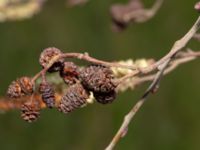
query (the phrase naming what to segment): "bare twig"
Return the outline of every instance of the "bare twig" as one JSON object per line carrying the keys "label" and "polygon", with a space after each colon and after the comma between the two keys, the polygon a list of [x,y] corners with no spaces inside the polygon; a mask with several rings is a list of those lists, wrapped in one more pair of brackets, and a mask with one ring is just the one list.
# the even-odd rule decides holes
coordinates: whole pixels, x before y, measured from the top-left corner
{"label": "bare twig", "polygon": [[155,70],[159,70],[159,67],[169,59],[171,60],[179,51],[183,49],[196,33],[198,30],[200,26],[200,17],[198,17],[197,21],[195,23],[192,27],[180,40],[176,41],[168,54],[167,54],[162,58],[160,60],[149,66],[144,68],[138,68],[133,72],[131,74],[127,74],[127,75],[123,77],[123,80],[127,80],[125,79],[135,76],[137,74],[147,74]]}
{"label": "bare twig", "polygon": [[[38,94],[34,94],[34,95],[23,97],[13,100],[12,98],[12,100],[7,98],[8,97],[0,97],[0,111],[7,111],[15,109],[20,109],[22,105],[26,102],[31,100],[31,97],[34,101],[38,101],[39,103],[39,107],[42,109],[47,107],[43,101],[42,100],[41,96]],[[55,96],[55,98],[56,108],[59,103],[62,95],[61,93],[60,93],[56,93]]]}
{"label": "bare twig", "polygon": [[[163,74],[165,75],[169,73],[175,69],[180,65],[191,61],[196,59],[196,58],[200,57],[200,52],[196,52],[189,50],[186,52],[179,52],[176,59],[175,57],[174,59],[170,64],[166,70],[165,70]],[[31,97],[29,96],[27,97],[23,97],[19,99],[13,100],[9,100],[8,98],[4,97],[0,98],[0,111],[6,111],[14,109],[20,109],[21,105],[25,102],[30,100]],[[132,86],[140,85],[145,82],[154,80],[156,75],[157,74],[153,74],[149,75],[145,75],[141,77],[137,77],[132,84],[134,85]],[[42,101],[40,96],[36,94],[36,95],[33,96],[33,99],[40,102],[40,107],[42,108],[46,108],[46,106],[43,101]],[[56,105],[58,105],[60,98],[62,94],[57,93],[56,96]],[[120,87],[122,85],[119,85],[119,89]],[[127,86],[126,90],[128,88]],[[43,78],[43,75],[42,76]],[[123,82],[122,83],[123,85]]]}
{"label": "bare twig", "polygon": [[158,71],[152,83],[142,97],[133,107],[130,112],[126,115],[122,124],[120,128],[110,143],[106,149],[107,150],[112,150],[114,147],[125,134],[127,132],[129,124],[134,117],[137,112],[141,107],[145,101],[149,94],[149,93],[154,92],[155,89],[157,89],[157,87],[162,76],[162,75],[174,56],[181,50],[183,49],[190,40],[195,34],[198,30],[200,26],[200,18],[199,16],[197,20],[195,23],[189,31],[179,40],[175,42],[169,53],[162,58],[157,62],[150,66],[146,68],[142,68],[138,73],[143,73],[145,74],[157,69]]}
{"label": "bare twig", "polygon": [[79,53],[65,53],[61,54],[62,55],[56,57],[49,62],[48,66],[47,66],[33,77],[32,82],[35,82],[36,78],[37,79],[43,74],[58,60],[62,58],[75,58],[96,64],[99,64],[111,67],[118,67],[130,69],[135,70],[137,70],[137,67],[132,65],[125,65],[113,62],[109,62],[96,59],[97,58],[90,57],[88,53],[83,53],[85,54]]}
{"label": "bare twig", "polygon": [[146,91],[145,92],[141,98],[133,107],[130,111],[124,118],[124,120],[120,128],[114,137],[111,142],[105,150],[112,150],[114,147],[118,142],[121,138],[125,136],[128,130],[128,127],[133,118],[144,103],[147,99],[150,93],[155,93],[153,92],[157,91],[159,84],[160,81],[164,71],[168,64],[170,60],[169,60],[165,62],[160,70],[155,76],[153,81]]}

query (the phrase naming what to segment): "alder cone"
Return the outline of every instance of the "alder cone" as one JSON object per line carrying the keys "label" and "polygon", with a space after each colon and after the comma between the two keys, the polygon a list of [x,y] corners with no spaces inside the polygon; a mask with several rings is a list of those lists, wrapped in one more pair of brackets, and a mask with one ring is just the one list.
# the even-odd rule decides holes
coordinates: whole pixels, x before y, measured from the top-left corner
{"label": "alder cone", "polygon": [[47,82],[43,82],[40,84],[39,91],[41,93],[43,102],[45,103],[48,108],[53,108],[55,105],[55,93],[51,85]]}
{"label": "alder cone", "polygon": [[94,96],[97,102],[101,103],[102,104],[108,104],[113,102],[116,98],[117,93],[116,92],[114,89],[113,91],[111,91],[108,93],[104,93],[94,92]]}
{"label": "alder cone", "polygon": [[[39,62],[42,67],[44,68],[49,65],[50,61],[54,59],[56,57],[62,54],[62,53],[59,49],[54,47],[52,47],[44,49],[40,56]],[[60,59],[54,63],[48,70],[48,72],[56,72],[61,70],[63,66],[64,59]]]}
{"label": "alder cone", "polygon": [[22,77],[18,79],[17,80],[12,82],[9,86],[7,92],[7,96],[11,98],[19,98],[25,95],[29,95],[33,93],[33,85],[31,81],[31,78],[27,77]]}
{"label": "alder cone", "polygon": [[72,111],[77,108],[81,107],[82,105],[86,104],[88,97],[89,99],[89,94],[80,83],[76,83],[76,84],[69,86],[65,94],[62,98],[60,103],[58,107],[59,111],[63,112],[64,113],[68,113]]}
{"label": "alder cone", "polygon": [[33,92],[33,85],[31,79],[32,78],[26,77],[20,77],[22,78],[18,79],[18,81],[22,90],[22,92],[26,95],[32,94]]}
{"label": "alder cone", "polygon": [[64,68],[60,71],[60,75],[63,79],[66,84],[71,85],[76,83],[78,79],[78,66],[77,66],[72,62],[64,62],[63,67]]}
{"label": "alder cone", "polygon": [[24,93],[22,93],[22,90],[20,85],[17,81],[13,81],[9,86],[7,92],[7,96],[10,98],[18,98],[24,95]]}
{"label": "alder cone", "polygon": [[27,105],[26,103],[22,105],[21,108],[21,115],[22,119],[30,123],[32,123],[32,122],[37,120],[38,119],[40,115],[40,111],[38,107],[36,105],[28,104]]}
{"label": "alder cone", "polygon": [[116,86],[113,81],[114,77],[112,70],[108,67],[100,65],[91,65],[89,66],[84,68],[80,73],[80,78],[84,87],[89,90],[94,92],[101,93],[108,93],[112,91],[116,88]]}

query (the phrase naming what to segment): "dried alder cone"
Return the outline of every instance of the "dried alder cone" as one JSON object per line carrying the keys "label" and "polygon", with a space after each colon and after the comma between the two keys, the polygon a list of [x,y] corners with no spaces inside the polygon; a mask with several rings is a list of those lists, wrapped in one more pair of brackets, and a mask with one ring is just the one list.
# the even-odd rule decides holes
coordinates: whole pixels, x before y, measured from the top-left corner
{"label": "dried alder cone", "polygon": [[80,78],[84,87],[91,91],[96,92],[108,93],[116,88],[116,86],[114,82],[113,83],[114,78],[112,70],[108,67],[100,65],[90,65],[90,66],[83,68],[83,69],[80,74]]}
{"label": "dried alder cone", "polygon": [[111,69],[108,67],[100,65],[91,65],[87,67],[86,67],[82,70],[80,74],[80,78],[84,87],[93,92],[94,94],[95,99],[100,103],[105,104],[111,103],[116,97],[116,94],[115,89],[117,85],[114,82],[114,75]]}
{"label": "dried alder cone", "polygon": [[117,93],[115,92],[117,91],[113,90],[107,93],[98,92],[94,92],[94,96],[97,102],[104,104],[112,103],[116,98]]}
{"label": "dried alder cone", "polygon": [[26,103],[21,106],[21,115],[22,119],[30,123],[37,120],[39,118],[40,114],[40,109],[37,102],[34,102],[30,103],[32,102],[28,102]]}
{"label": "dried alder cone", "polygon": [[70,86],[69,87],[66,92],[64,96],[63,96],[59,105],[59,111],[63,112],[64,113],[68,113],[74,110],[75,109],[80,107],[87,103],[87,99],[89,98],[89,92],[85,89],[84,88],[80,83],[75,84]]}
{"label": "dried alder cone", "polygon": [[[22,109],[22,118],[26,121],[31,122],[35,120],[39,117],[39,112],[40,108],[44,108],[44,106],[50,108],[57,108],[61,112],[66,114],[84,106],[88,103],[92,103],[94,98],[95,98],[98,103],[105,104],[109,104],[115,100],[117,95],[116,90],[117,84],[114,82],[116,78],[113,72],[110,67],[105,66],[101,64],[92,64],[88,66],[84,67],[80,67],[69,61],[65,61],[63,56],[64,54],[58,49],[54,47],[51,47],[44,50],[41,54],[39,60],[40,65],[42,66],[42,70],[38,76],[31,78],[27,77],[23,77],[16,80],[12,82],[8,89],[7,94],[10,98],[18,98],[22,97],[29,96],[30,99],[22,102],[21,111]],[[59,77],[63,79],[63,80],[66,85],[64,88],[66,88],[65,93],[59,100],[56,100],[55,93],[53,86],[50,84],[46,78],[46,72],[52,73],[53,72],[58,72]],[[42,100],[40,101],[33,99],[34,94],[39,94]],[[36,84],[35,80],[41,76],[41,81]]]}
{"label": "dried alder cone", "polygon": [[43,102],[45,103],[48,108],[53,108],[55,105],[55,93],[52,86],[48,83],[49,82],[44,81],[40,84],[39,90],[40,94],[41,94]]}
{"label": "dried alder cone", "polygon": [[64,62],[63,67],[64,68],[60,71],[60,75],[63,79],[66,84],[71,85],[77,82],[79,77],[78,68],[79,70],[78,66],[77,66],[72,62]]}
{"label": "dried alder cone", "polygon": [[12,82],[9,86],[8,90],[7,91],[7,96],[11,98],[18,98],[25,95],[29,95],[33,93],[33,85],[30,78],[28,77],[22,77],[18,79],[17,80]]}
{"label": "dried alder cone", "polygon": [[[51,48],[43,49],[45,50],[41,53],[39,61],[41,66],[44,68],[48,66],[52,60],[56,58],[57,57],[58,57],[63,53],[60,50],[54,47],[49,47]],[[61,70],[62,69],[64,60],[62,59],[57,60],[59,61],[54,62],[50,68],[47,70],[50,72],[56,72]]]}

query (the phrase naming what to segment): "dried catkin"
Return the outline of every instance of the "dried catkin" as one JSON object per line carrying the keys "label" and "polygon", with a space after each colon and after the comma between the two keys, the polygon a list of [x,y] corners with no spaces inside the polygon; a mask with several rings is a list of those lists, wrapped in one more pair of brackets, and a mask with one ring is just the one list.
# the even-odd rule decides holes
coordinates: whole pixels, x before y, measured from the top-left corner
{"label": "dried catkin", "polygon": [[63,96],[59,105],[59,111],[63,112],[64,113],[68,113],[72,111],[77,108],[81,107],[82,105],[86,104],[88,97],[89,99],[89,94],[80,83],[76,83],[76,84],[69,86],[64,96]]}
{"label": "dried catkin", "polygon": [[114,90],[116,87],[115,83],[113,82],[114,76],[112,70],[108,67],[100,65],[90,65],[90,66],[83,68],[81,72],[80,73],[80,78],[84,87],[89,90],[93,91],[94,92],[98,92],[109,93],[109,92]]}

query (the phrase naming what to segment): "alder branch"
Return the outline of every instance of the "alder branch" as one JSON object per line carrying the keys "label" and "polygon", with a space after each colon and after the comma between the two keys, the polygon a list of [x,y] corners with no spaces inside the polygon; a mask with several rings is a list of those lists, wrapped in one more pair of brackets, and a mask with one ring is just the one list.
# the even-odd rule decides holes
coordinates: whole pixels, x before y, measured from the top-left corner
{"label": "alder branch", "polygon": [[[42,81],[40,85],[42,84],[46,86],[47,83],[47,89],[45,94],[49,95],[52,90],[48,84],[46,80],[46,72],[58,62],[68,58],[73,58],[82,60],[98,65],[105,66],[108,68],[98,68],[101,69],[106,69],[107,71],[101,75],[102,79],[98,78],[103,84],[106,84],[105,81],[111,79],[104,79],[109,73],[109,67],[114,67],[127,69],[131,71],[121,78],[118,79],[118,87],[122,83],[127,79],[144,75],[144,76],[157,70],[157,74],[150,78],[154,81],[149,87],[136,105],[132,109],[126,117],[121,127],[116,135],[110,144],[107,148],[107,150],[113,149],[117,142],[124,136],[128,129],[128,126],[132,119],[150,94],[150,93],[154,93],[158,89],[160,81],[162,76],[165,72],[166,68],[170,67],[170,63],[177,57],[179,60],[182,56],[182,61],[174,63],[174,68],[181,63],[186,62],[186,60],[183,61],[183,57],[188,58],[187,61],[191,60],[195,57],[199,56],[199,52],[195,52],[189,51],[186,53],[178,53],[184,48],[191,38],[192,38],[199,28],[200,20],[200,16],[196,22],[193,26],[184,37],[177,41],[172,48],[168,54],[156,62],[145,67],[139,67],[134,64],[130,65],[126,64],[121,64],[117,62],[110,62],[104,61],[94,58],[90,56],[86,53],[82,54],[83,53],[62,53],[59,49],[55,48],[48,48],[44,50],[41,54],[40,58],[45,61],[39,63],[42,65],[43,69],[32,78],[30,83],[30,78],[24,77],[21,78],[10,85],[8,93],[9,93],[11,97],[16,97],[15,93],[19,95],[16,96],[20,96],[32,94],[35,82],[38,78],[42,77]],[[48,103],[38,103],[41,100],[34,100],[34,95],[31,95],[30,100],[27,101],[31,103],[22,103],[22,118],[27,121],[30,122],[37,119],[39,114],[38,109],[46,107]],[[81,106],[78,105],[83,103],[81,102],[77,103],[73,103],[77,105],[72,107],[73,109]],[[67,110],[70,108],[68,107],[61,110],[64,111],[70,112],[73,110]],[[10,105],[8,102],[7,108],[14,108],[14,105]],[[108,95],[113,96],[108,98],[114,101],[115,95]],[[95,70],[90,70],[92,74],[96,74]],[[73,92],[78,92],[72,88],[75,86],[71,86]],[[63,107],[62,103],[59,103],[59,107]],[[74,74],[68,70],[73,76],[77,74]],[[81,86],[79,79],[77,83]],[[110,83],[111,81],[107,82],[110,88]],[[82,86],[80,90],[85,90]],[[58,101],[62,101],[63,103],[64,98]],[[85,98],[84,102],[85,104],[87,100]],[[46,98],[51,98],[53,95]],[[88,75],[86,72],[86,79]],[[18,103],[16,103],[17,108],[18,107]],[[111,83],[114,87],[115,84]],[[33,89],[30,91],[30,87]],[[55,98],[55,104],[57,101]],[[60,74],[61,78],[63,76]],[[83,94],[79,96],[84,96]],[[75,95],[78,93],[74,93]],[[37,102],[36,106],[35,102]],[[5,110],[5,104],[4,107]]]}
{"label": "alder branch", "polygon": [[136,66],[130,65],[125,65],[118,63],[113,62],[109,62],[97,59],[90,56],[89,55],[88,53],[83,53],[85,54],[79,53],[64,53],[56,57],[49,62],[48,66],[47,66],[33,77],[32,82],[36,82],[34,81],[39,78],[42,74],[45,74],[50,67],[57,61],[63,58],[74,58],[82,60],[84,60],[91,63],[96,64],[104,65],[110,67],[118,67],[130,69],[135,70],[137,69]]}
{"label": "alder branch", "polygon": [[[4,111],[2,112],[13,110],[19,110],[24,103],[30,100],[31,96],[28,96],[20,98],[13,100],[14,99],[10,99],[7,97],[1,97],[0,100],[0,111]],[[34,94],[33,97],[34,100],[39,102],[39,105],[41,109],[43,109],[47,108],[47,107],[43,101],[42,100],[41,96],[38,94]],[[55,96],[55,101],[56,105],[55,103],[56,106],[56,108],[59,103],[62,95],[62,93],[56,93]]]}
{"label": "alder branch", "polygon": [[[176,57],[173,61],[171,61],[170,65],[166,69],[163,74],[166,75],[173,71],[175,69],[180,65],[187,63],[196,59],[200,57],[200,52],[196,52],[189,50],[191,51],[183,52],[179,52],[178,55],[179,55],[177,59]],[[141,85],[142,83],[146,82],[151,81],[155,78],[155,74],[150,74],[152,75],[147,75],[140,77],[135,80],[133,84],[134,84],[133,86]]]}
{"label": "alder branch", "polygon": [[[200,57],[200,52],[196,52],[189,49],[188,51],[184,52],[179,52],[176,59],[175,57],[174,59],[170,64],[166,70],[164,71],[163,75],[166,75],[175,69],[180,65],[184,64],[194,60]],[[30,99],[30,96],[28,96],[22,98],[13,100],[9,99],[6,97],[1,97],[0,100],[0,111],[7,111],[15,109],[20,109],[22,104]],[[122,84],[124,85],[119,84],[117,88],[118,88],[118,91],[122,91],[119,89],[127,89],[130,87],[134,87],[140,85],[141,85],[145,82],[151,81],[155,78],[156,74],[151,74],[153,75],[146,75],[136,78],[135,76],[134,82],[131,83],[132,85],[125,84],[125,86],[122,81]],[[40,103],[40,108],[46,108],[46,106],[39,95],[37,94],[35,94],[33,99],[34,99]],[[58,105],[62,96],[62,93],[56,93],[55,95],[56,106]],[[59,83],[55,83],[58,87],[56,88],[62,88],[60,84],[61,80],[58,82],[59,78],[57,77],[53,77],[55,78],[49,77],[51,78],[47,80],[51,80],[51,82],[55,82],[52,80],[57,80],[55,81]],[[121,87],[122,86],[124,87]]]}
{"label": "alder branch", "polygon": [[[179,51],[183,49],[186,45],[194,36],[198,30],[200,26],[200,17],[198,17],[197,21],[195,23],[192,27],[180,40],[176,41],[168,54],[167,54],[162,58],[160,60],[149,66],[144,68],[138,68],[130,74],[128,74],[121,79],[122,80],[126,80],[128,78],[133,77],[138,74],[147,74],[153,71],[158,70],[159,70],[159,67],[161,67],[163,63],[164,63],[169,60],[171,61],[171,60]],[[120,82],[122,82],[121,80]]]}
{"label": "alder branch", "polygon": [[[43,51],[40,57],[40,65],[44,68],[36,74],[33,78],[23,77],[12,82],[8,89],[8,95],[12,98],[20,98],[20,101],[6,101],[4,100],[0,102],[0,107],[3,110],[7,110],[20,108],[22,112],[22,118],[30,123],[39,117],[39,110],[46,107],[51,108],[56,107],[60,111],[64,113],[70,112],[77,108],[79,108],[90,102],[89,99],[92,94],[95,95],[96,101],[103,104],[110,103],[116,98],[116,87],[123,83],[128,79],[137,78],[137,79],[133,84],[137,85],[147,81],[152,81],[152,82],[139,100],[125,117],[120,128],[106,149],[107,150],[112,150],[122,137],[124,137],[127,133],[129,124],[147,99],[151,93],[155,93],[159,89],[159,85],[162,77],[173,70],[181,64],[185,63],[200,57],[200,52],[194,52],[190,50],[186,52],[180,52],[194,36],[200,27],[200,16],[192,27],[180,40],[176,41],[170,51],[166,55],[156,62],[145,67],[140,67],[134,64],[130,65],[116,62],[111,62],[100,60],[90,56],[88,53],[62,53],[58,48],[48,48]],[[63,95],[57,96],[46,79],[46,73],[51,71],[52,67],[54,67],[54,72],[59,72],[61,77],[68,86],[68,91]],[[134,12],[132,16],[125,16],[125,22],[131,20],[134,15],[136,21],[144,21],[144,18],[150,18],[155,14],[162,4],[163,0],[157,0],[150,12],[140,6],[140,10]],[[81,72],[73,70],[74,68],[78,67],[71,62],[63,61],[69,58],[80,59],[93,64]],[[128,69],[130,72],[119,78],[114,78],[117,80],[112,80],[114,77],[111,68],[112,67]],[[42,78],[37,93],[35,87],[37,78]],[[139,19],[136,17],[139,17],[137,13],[142,13]],[[70,78],[72,83],[65,80]],[[99,72],[102,76],[97,76]],[[56,67],[60,67],[57,71]],[[27,96],[29,97],[22,97]]]}
{"label": "alder branch", "polygon": [[[187,33],[179,40],[175,42],[169,53],[162,58],[158,61],[152,65],[143,69],[137,71],[136,73],[141,73],[145,74],[150,72],[154,70],[158,70],[155,77],[154,78],[152,83],[139,101],[135,104],[131,110],[124,118],[124,120],[121,126],[114,137],[110,143],[106,148],[106,150],[112,150],[119,141],[120,139],[126,135],[128,128],[129,125],[132,120],[137,112],[141,107],[146,100],[150,93],[153,92],[158,89],[159,83],[164,72],[167,67],[175,55],[185,47],[186,45],[196,33],[200,27],[200,18],[199,16],[197,20],[195,23]],[[133,74],[133,76],[135,76],[135,72],[131,74]]]}

